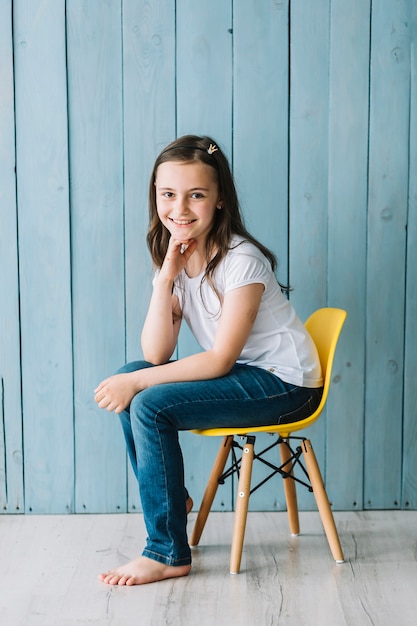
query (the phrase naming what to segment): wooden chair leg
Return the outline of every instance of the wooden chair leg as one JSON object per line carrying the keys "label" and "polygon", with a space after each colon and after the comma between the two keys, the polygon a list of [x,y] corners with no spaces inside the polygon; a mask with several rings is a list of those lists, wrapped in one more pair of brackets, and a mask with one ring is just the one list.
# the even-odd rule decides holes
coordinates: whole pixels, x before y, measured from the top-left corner
{"label": "wooden chair leg", "polygon": [[302,448],[306,467],[324,528],[333,557],[337,563],[344,563],[344,557],[330,505],[315,454],[310,441],[305,439],[302,443]]}
{"label": "wooden chair leg", "polygon": [[233,436],[226,436],[223,439],[210,474],[206,488],[189,542],[192,547],[198,545],[200,539],[214,499],[218,488],[218,478],[222,475],[233,441]]}
{"label": "wooden chair leg", "polygon": [[230,574],[239,574],[248,509],[253,460],[254,456],[254,445],[255,437],[248,437],[243,448],[242,457],[236,502],[230,562]]}
{"label": "wooden chair leg", "polygon": [[[299,535],[300,531],[296,487],[295,481],[290,478],[285,478],[283,481],[289,522],[290,532],[293,536]],[[291,450],[285,441],[279,445],[280,450],[281,462],[284,470],[288,472],[289,466],[286,470],[285,464],[291,460]]]}

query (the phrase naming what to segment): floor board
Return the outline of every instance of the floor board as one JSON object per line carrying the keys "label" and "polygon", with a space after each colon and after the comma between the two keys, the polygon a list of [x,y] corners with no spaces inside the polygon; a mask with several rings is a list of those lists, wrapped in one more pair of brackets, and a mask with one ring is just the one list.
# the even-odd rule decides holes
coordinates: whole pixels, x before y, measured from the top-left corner
{"label": "floor board", "polygon": [[[231,513],[211,513],[199,547],[193,549],[193,571],[188,577],[132,588],[109,587],[97,581],[97,574],[136,556],[145,539],[142,515],[30,516],[0,516],[0,623],[9,626],[74,626],[79,624],[122,626],[133,624],[143,626],[234,626],[274,625],[291,626],[392,626],[415,626],[417,611],[417,512],[335,512],[335,517],[346,559],[344,565],[336,565],[332,559],[317,513],[300,513],[302,535],[289,537],[286,513],[249,513],[241,573],[233,576],[228,573],[232,517]],[[190,526],[195,516],[194,512],[190,517]]]}

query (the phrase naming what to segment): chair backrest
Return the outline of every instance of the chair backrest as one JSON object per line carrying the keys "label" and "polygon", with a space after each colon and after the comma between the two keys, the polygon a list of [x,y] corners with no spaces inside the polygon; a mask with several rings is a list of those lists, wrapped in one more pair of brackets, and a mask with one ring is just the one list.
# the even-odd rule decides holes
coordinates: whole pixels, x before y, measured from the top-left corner
{"label": "chair backrest", "polygon": [[330,382],[330,377],[336,348],[339,336],[347,315],[346,311],[338,308],[329,308],[317,309],[305,322],[305,326],[309,332],[317,348],[321,365],[324,383],[323,396],[320,404],[323,406],[327,398]]}

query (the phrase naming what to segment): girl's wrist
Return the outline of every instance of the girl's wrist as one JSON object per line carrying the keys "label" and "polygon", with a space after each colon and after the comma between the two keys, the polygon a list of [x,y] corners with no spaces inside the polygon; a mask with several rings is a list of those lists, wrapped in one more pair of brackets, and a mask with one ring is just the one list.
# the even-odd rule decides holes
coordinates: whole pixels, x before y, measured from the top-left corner
{"label": "girl's wrist", "polygon": [[142,370],[138,370],[131,373],[132,379],[132,383],[134,391],[134,396],[138,393],[148,387],[148,385],[146,382],[146,369]]}
{"label": "girl's wrist", "polygon": [[166,287],[172,290],[173,282],[174,284],[174,279],[170,277],[164,275],[161,270],[158,275],[155,283],[156,285]]}

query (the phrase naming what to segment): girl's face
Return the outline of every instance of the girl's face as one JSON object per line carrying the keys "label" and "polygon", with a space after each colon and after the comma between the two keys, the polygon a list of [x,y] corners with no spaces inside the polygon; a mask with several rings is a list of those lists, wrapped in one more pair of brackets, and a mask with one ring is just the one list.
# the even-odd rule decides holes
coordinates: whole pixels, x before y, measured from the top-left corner
{"label": "girl's face", "polygon": [[184,243],[192,239],[196,241],[198,245],[203,245],[212,226],[216,210],[221,207],[222,203],[219,193],[215,170],[207,164],[200,162],[181,162],[169,161],[160,164],[157,170],[155,183],[157,211],[160,220],[171,234],[173,238]]}

